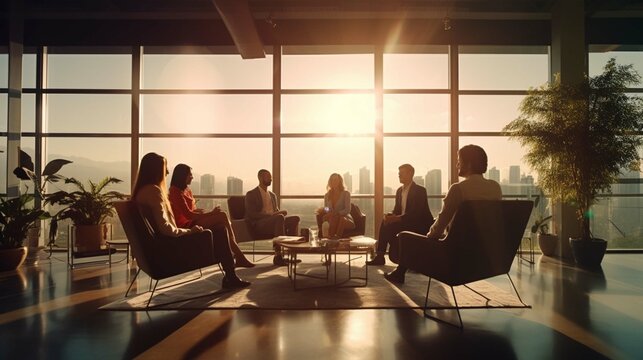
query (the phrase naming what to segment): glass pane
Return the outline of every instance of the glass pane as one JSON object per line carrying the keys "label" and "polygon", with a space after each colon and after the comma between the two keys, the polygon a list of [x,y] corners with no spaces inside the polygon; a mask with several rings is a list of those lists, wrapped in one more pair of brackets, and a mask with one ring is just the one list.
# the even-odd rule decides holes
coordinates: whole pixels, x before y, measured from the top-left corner
{"label": "glass pane", "polygon": [[[287,89],[372,89],[374,85],[374,54],[298,54],[296,55],[283,55],[282,60],[282,88]],[[284,53],[289,51],[284,47]]]}
{"label": "glass pane", "polygon": [[6,94],[0,94],[0,132],[7,132],[8,128],[7,115],[8,117],[8,95]]}
{"label": "glass pane", "polygon": [[206,195],[228,195],[227,178],[234,177],[241,180],[242,195],[258,185],[257,172],[263,168],[271,170],[272,162],[271,139],[217,138],[212,139],[198,138],[142,138],[140,151],[141,157],[148,152],[155,152],[167,157],[170,182],[172,169],[179,163],[184,163],[191,167],[194,177],[191,187],[197,194]]}
{"label": "glass pane", "polygon": [[504,126],[519,116],[519,106],[524,96],[502,95],[461,95],[459,98],[459,123],[460,131],[484,131],[497,132],[501,131]]}
{"label": "glass pane", "polygon": [[331,133],[340,134],[363,133],[373,133],[375,116],[374,105],[374,96],[370,94],[320,94],[316,95],[282,95],[282,132],[287,133]]}
{"label": "glass pane", "polygon": [[8,86],[8,54],[0,54],[0,88],[7,88]]}
{"label": "glass pane", "polygon": [[99,89],[127,89],[131,88],[131,55],[123,54],[86,54],[82,55],[78,54],[48,54],[47,87],[52,88]]}
{"label": "glass pane", "polygon": [[385,89],[447,89],[449,86],[449,73],[448,66],[449,62],[447,46],[440,46],[435,48],[435,53],[429,53],[425,54],[417,53],[408,54],[400,53],[385,53],[383,59],[384,62],[383,81]]}
{"label": "glass pane", "polygon": [[459,63],[459,87],[463,90],[525,90],[531,87],[537,87],[547,82],[549,78],[549,58],[546,47],[519,47],[521,48],[494,46],[460,46]]}
{"label": "glass pane", "polygon": [[266,58],[244,60],[239,55],[175,54],[145,54],[143,58],[142,87],[147,89],[272,89],[272,55],[266,55]]}
{"label": "glass pane", "polygon": [[[411,164],[415,169],[414,182],[426,188],[428,195],[441,195],[447,192],[449,184],[449,155],[449,139],[445,137],[384,137],[384,195],[394,195],[397,189],[401,186],[398,175],[399,166],[406,163]],[[431,205],[431,211],[435,214],[434,207]]]}
{"label": "glass pane", "polygon": [[142,95],[142,108],[141,131],[148,133],[270,133],[272,129],[272,95],[199,95],[193,94],[191,95]]}
{"label": "glass pane", "polygon": [[35,94],[28,94],[22,93],[21,114],[21,132],[35,132],[36,111],[35,106]]}
{"label": "glass pane", "polygon": [[23,54],[22,75],[22,88],[36,88],[36,54]]}
{"label": "glass pane", "polygon": [[[74,162],[62,168],[59,174],[69,177],[74,177],[84,183],[91,179],[94,183],[110,175],[124,181],[109,188],[128,194],[130,193],[130,139],[110,138],[45,138],[46,162],[58,158],[66,159]],[[63,184],[56,184],[55,187],[61,187]]]}
{"label": "glass pane", "polygon": [[0,150],[3,152],[0,152],[0,193],[6,193],[7,179],[7,137],[3,135],[0,139]]}
{"label": "glass pane", "polygon": [[589,72],[590,76],[595,76],[602,73],[605,65],[610,58],[615,58],[617,64],[626,65],[632,64],[634,69],[641,75],[643,75],[643,48],[639,48],[637,47],[631,48],[620,46],[602,45],[595,46],[590,46],[589,59]]}
{"label": "glass pane", "polygon": [[[340,173],[344,179],[347,190],[354,194],[373,194],[374,140],[371,138],[353,137],[348,138],[287,138],[282,140],[282,194],[289,195],[323,195],[326,191],[326,187],[329,176],[333,173]],[[303,170],[302,166],[310,166]]]}
{"label": "glass pane", "polygon": [[510,197],[531,196],[540,192],[534,184],[537,182],[537,174],[523,161],[523,157],[526,152],[517,141],[510,140],[506,137],[460,137],[460,147],[469,144],[473,144],[481,146],[487,154],[488,158],[488,170],[484,177],[499,181],[502,191],[504,197]]}
{"label": "glass pane", "polygon": [[[637,196],[625,196],[623,197],[609,197],[601,198],[597,204],[592,207],[593,218],[590,223],[593,236],[608,240],[608,247],[612,249],[624,248],[627,249],[643,249],[643,237],[640,224],[643,224],[643,197]],[[640,193],[640,184],[634,185],[618,185],[621,186],[631,186],[631,189],[623,189],[628,192]]]}
{"label": "glass pane", "polygon": [[46,132],[93,133],[105,132],[120,133],[129,133],[131,129],[131,95],[111,95],[103,94],[99,95],[89,94],[49,94],[47,98],[47,119],[45,127]]}
{"label": "glass pane", "polygon": [[407,94],[384,94],[384,101],[383,111],[384,121],[384,132],[445,132],[449,130],[450,126],[450,106],[449,95]]}

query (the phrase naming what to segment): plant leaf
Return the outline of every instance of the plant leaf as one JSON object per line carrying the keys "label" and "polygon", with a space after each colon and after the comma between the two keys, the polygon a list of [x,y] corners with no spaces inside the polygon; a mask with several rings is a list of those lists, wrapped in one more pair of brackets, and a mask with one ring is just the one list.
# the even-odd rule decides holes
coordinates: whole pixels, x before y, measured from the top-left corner
{"label": "plant leaf", "polygon": [[62,159],[54,159],[48,163],[43,171],[42,176],[50,176],[56,174],[63,166],[67,164],[68,164],[73,162],[68,160]]}

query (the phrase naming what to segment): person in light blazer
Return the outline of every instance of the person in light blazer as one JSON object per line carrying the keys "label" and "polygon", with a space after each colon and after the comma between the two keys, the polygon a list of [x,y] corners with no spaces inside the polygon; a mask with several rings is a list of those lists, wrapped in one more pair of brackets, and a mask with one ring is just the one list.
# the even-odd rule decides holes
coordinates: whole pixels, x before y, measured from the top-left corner
{"label": "person in light blazer", "polygon": [[330,175],[327,185],[327,192],[324,197],[324,207],[317,212],[322,215],[322,220],[328,223],[328,233],[323,233],[321,236],[331,238],[338,238],[342,236],[345,230],[355,229],[355,223],[350,213],[351,209],[351,196],[349,191],[345,190],[343,179],[337,172]]}
{"label": "person in light blazer", "polygon": [[[247,192],[245,198],[245,218],[252,230],[257,234],[268,234],[274,237],[283,235],[296,236],[298,231],[298,226],[300,219],[298,216],[287,216],[287,211],[279,209],[276,195],[268,189],[272,182],[272,177],[270,172],[264,168],[258,171],[259,186]],[[275,255],[273,259],[273,264],[279,266],[284,266],[288,264],[283,258],[281,253],[279,247],[275,246]]]}

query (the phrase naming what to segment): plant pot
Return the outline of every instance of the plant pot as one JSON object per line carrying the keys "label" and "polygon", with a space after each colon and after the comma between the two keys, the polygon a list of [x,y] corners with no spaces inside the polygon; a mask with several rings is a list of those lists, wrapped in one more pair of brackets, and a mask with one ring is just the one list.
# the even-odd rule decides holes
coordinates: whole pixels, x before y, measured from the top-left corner
{"label": "plant pot", "polygon": [[558,243],[558,236],[553,234],[540,234],[540,232],[537,236],[539,247],[543,255],[548,256],[555,256],[556,250]]}
{"label": "plant pot", "polygon": [[27,253],[27,246],[17,248],[9,249],[0,249],[0,271],[7,271],[16,270],[24,261],[26,257]]}
{"label": "plant pot", "polygon": [[105,248],[106,242],[106,224],[99,224],[97,225],[78,225],[74,226],[74,234],[75,238],[74,247],[74,252],[82,252],[97,251]]}
{"label": "plant pot", "polygon": [[599,268],[606,251],[607,246],[607,242],[602,239],[594,238],[590,240],[584,240],[576,238],[570,238],[570,243],[575,260],[577,265],[588,268]]}

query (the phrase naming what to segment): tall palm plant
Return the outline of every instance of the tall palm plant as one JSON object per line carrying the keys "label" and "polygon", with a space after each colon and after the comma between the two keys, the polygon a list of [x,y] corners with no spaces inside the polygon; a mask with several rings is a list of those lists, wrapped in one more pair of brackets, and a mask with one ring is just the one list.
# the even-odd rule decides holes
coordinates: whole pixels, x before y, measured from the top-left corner
{"label": "tall palm plant", "polygon": [[643,99],[627,95],[626,90],[640,82],[640,75],[629,65],[618,65],[612,58],[605,66],[602,74],[589,78],[579,84],[570,85],[561,83],[559,76],[551,83],[529,91],[528,95],[522,102],[520,107],[521,115],[503,129],[510,138],[518,140],[527,150],[525,160],[539,175],[538,183],[552,198],[575,206],[580,222],[581,239],[586,240],[592,239],[590,230],[591,206],[595,204],[599,195],[604,192],[609,193],[613,184],[623,169],[640,170],[640,160],[638,149],[642,143],[642,137],[636,134],[643,129]]}

